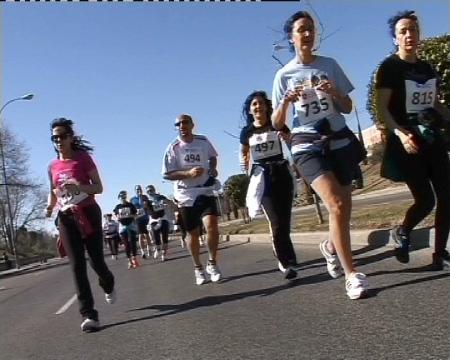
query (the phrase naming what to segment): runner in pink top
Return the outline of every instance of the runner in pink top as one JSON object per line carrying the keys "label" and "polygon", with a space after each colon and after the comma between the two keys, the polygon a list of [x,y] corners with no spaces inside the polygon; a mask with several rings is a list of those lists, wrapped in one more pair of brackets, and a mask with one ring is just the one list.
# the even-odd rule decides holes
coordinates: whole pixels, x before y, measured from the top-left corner
{"label": "runner in pink top", "polygon": [[58,209],[58,226],[61,242],[68,257],[74,276],[80,312],[83,318],[81,329],[86,332],[99,330],[99,323],[98,314],[94,307],[94,302],[88,277],[85,256],[86,249],[90,259],[90,264],[99,277],[99,283],[105,292],[106,302],[111,304],[115,301],[116,295],[114,288],[114,277],[104,261],[102,232],[102,217],[100,208],[94,198],[94,194],[100,194],[104,189],[96,166],[89,153],[93,150],[86,141],[74,133],[72,121],[64,118],[57,118],[51,124],[51,138],[58,158],[50,162],[48,169],[50,182],[50,189],[46,211],[46,216],[50,217],[56,204]]}

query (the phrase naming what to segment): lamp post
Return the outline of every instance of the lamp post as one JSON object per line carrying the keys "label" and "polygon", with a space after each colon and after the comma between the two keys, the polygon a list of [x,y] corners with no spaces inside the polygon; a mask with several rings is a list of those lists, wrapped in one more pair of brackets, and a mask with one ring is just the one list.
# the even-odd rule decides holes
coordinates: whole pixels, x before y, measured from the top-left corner
{"label": "lamp post", "polygon": [[[2,173],[5,190],[8,212],[9,218],[9,222],[11,241],[12,248],[15,259],[16,267],[18,269],[20,268],[20,264],[15,244],[15,231],[13,221],[12,211],[9,191],[7,179],[6,168],[6,163],[4,154],[3,139],[2,132],[0,132],[0,152],[2,167]],[[35,96],[32,94],[27,94],[20,97],[12,99],[8,101],[1,107],[0,112],[0,116],[7,105],[13,102],[21,100],[30,100]]]}

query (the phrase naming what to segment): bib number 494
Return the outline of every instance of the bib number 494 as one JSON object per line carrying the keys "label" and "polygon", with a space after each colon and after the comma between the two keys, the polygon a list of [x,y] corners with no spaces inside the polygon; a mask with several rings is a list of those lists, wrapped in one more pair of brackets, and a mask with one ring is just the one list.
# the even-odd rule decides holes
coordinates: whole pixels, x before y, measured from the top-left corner
{"label": "bib number 494", "polygon": [[200,154],[186,154],[184,158],[184,162],[188,163],[199,162],[200,162]]}

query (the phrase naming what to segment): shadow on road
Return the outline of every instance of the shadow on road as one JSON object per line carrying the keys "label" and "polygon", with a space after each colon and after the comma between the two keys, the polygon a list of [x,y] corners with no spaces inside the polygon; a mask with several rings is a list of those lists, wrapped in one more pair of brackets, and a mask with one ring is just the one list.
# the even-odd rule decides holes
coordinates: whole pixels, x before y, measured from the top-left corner
{"label": "shadow on road", "polygon": [[[136,322],[154,319],[162,317],[175,315],[199,308],[206,307],[216,306],[221,304],[257,296],[263,297],[270,296],[281,291],[301,285],[305,285],[317,283],[330,280],[328,274],[323,273],[297,279],[272,287],[242,292],[240,293],[203,297],[185,303],[177,304],[157,304],[128,310],[127,312],[145,311],[154,310],[158,311],[159,313],[147,316],[104,325],[99,329],[101,330],[116,326],[124,325]],[[262,274],[272,273],[277,270],[270,269],[259,272],[246,274],[234,277],[234,279],[249,276],[256,276]]]}
{"label": "shadow on road", "polygon": [[[390,228],[385,230],[377,230],[370,233],[368,239],[368,245],[352,252],[354,256],[356,256],[384,247],[389,244],[390,240],[390,234],[389,236]],[[424,228],[416,229],[411,234],[411,251],[414,251],[430,247],[430,227],[426,227]],[[383,260],[394,256],[394,249],[387,249],[386,251],[369,256],[359,258],[355,260],[355,265],[360,266]]]}

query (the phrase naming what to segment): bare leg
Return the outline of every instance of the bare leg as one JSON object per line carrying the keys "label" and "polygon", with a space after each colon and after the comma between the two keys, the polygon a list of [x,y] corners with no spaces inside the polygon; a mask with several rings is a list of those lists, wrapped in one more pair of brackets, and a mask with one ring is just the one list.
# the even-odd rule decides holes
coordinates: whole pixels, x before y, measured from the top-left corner
{"label": "bare leg", "polygon": [[187,246],[188,249],[192,258],[194,265],[198,267],[202,267],[202,263],[201,263],[199,255],[200,253],[199,236],[199,232],[197,228],[190,231],[189,230],[188,235],[186,240]]}
{"label": "bare leg", "polygon": [[207,215],[202,219],[206,229],[207,244],[209,256],[209,260],[216,262],[219,239],[218,222],[217,216],[213,215]]}
{"label": "bare leg", "polygon": [[332,173],[327,173],[314,180],[311,185],[323,201],[329,213],[329,249],[331,253],[336,252],[340,260],[342,266],[347,278],[355,270],[352,259],[350,236],[350,221],[352,205],[351,194],[351,186],[341,186],[335,177]]}

